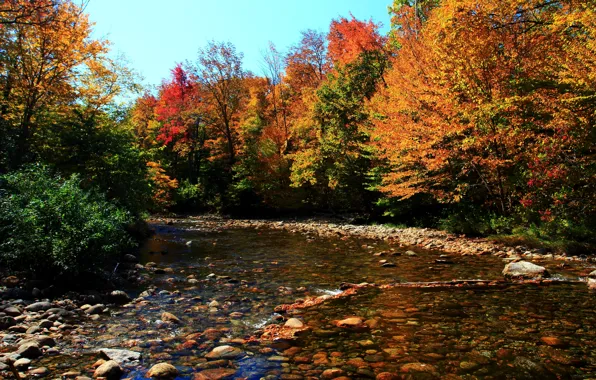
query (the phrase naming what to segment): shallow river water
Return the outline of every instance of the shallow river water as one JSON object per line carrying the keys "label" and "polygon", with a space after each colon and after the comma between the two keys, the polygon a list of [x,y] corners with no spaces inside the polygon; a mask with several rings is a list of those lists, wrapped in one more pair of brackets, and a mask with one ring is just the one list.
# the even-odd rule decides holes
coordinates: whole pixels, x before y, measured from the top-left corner
{"label": "shallow river water", "polygon": [[[48,367],[87,369],[97,357],[85,354],[101,347],[121,348],[142,352],[143,359],[127,368],[126,378],[144,379],[149,368],[160,361],[174,364],[180,372],[180,379],[217,378],[215,368],[228,369],[229,378],[272,379],[334,378],[367,379],[373,378],[456,379],[575,379],[596,378],[596,295],[583,283],[577,282],[580,263],[562,269],[559,262],[542,262],[560,281],[550,285],[526,284],[477,287],[368,287],[349,297],[331,299],[319,305],[280,315],[274,312],[276,306],[315,296],[339,294],[341,283],[373,283],[377,285],[459,280],[502,280],[503,259],[492,256],[459,256],[415,249],[416,256],[405,255],[407,248],[390,246],[383,242],[351,238],[340,240],[318,238],[264,229],[205,230],[189,221],[171,226],[155,225],[157,233],[142,247],[141,262],[166,271],[144,271],[145,288],[130,292],[134,298],[149,286],[156,289],[142,301],[111,311],[111,315],[85,325],[75,338],[78,348],[61,359],[64,364],[56,364],[56,358],[48,359]],[[293,341],[261,342],[249,337],[259,337],[266,325],[281,324],[290,317],[297,318],[310,328]],[[215,361],[204,358],[212,349],[224,345],[236,346],[242,353],[230,360]],[[336,321],[355,316],[367,322],[365,328],[351,329],[337,326]],[[163,312],[173,313],[182,324],[171,324],[161,321]],[[386,260],[396,266],[382,268],[380,260]]]}

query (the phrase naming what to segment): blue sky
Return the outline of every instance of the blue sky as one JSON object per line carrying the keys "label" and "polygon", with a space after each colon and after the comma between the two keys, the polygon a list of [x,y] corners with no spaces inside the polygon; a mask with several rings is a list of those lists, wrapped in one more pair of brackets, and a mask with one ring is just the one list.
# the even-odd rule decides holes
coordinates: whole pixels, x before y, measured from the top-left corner
{"label": "blue sky", "polygon": [[240,52],[244,53],[244,67],[256,74],[261,74],[261,53],[268,45],[268,41],[274,42],[279,49],[283,50],[300,40],[300,31],[307,29],[327,31],[331,20],[340,16],[348,17],[350,12],[358,19],[372,19],[383,24],[383,33],[388,30],[390,19],[386,9],[392,0],[199,0],[91,0],[86,10],[95,24],[95,36],[111,40],[114,53],[124,53],[130,65],[145,78],[144,85],[157,85],[166,77],[177,62],[196,59],[198,49],[211,40],[232,42]]}

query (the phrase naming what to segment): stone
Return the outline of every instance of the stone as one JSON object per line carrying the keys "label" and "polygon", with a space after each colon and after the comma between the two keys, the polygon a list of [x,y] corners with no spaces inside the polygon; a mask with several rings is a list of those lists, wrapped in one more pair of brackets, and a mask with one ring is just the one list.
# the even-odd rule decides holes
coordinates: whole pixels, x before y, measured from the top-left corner
{"label": "stone", "polygon": [[595,279],[596,279],[596,270],[592,271],[592,272],[588,274],[588,278]]}
{"label": "stone", "polygon": [[26,342],[28,343],[21,344],[18,349],[17,354],[24,358],[33,359],[35,359],[41,356],[42,356],[42,352],[38,344],[33,342]]}
{"label": "stone", "polygon": [[363,319],[359,317],[350,317],[339,321],[335,321],[335,324],[337,327],[350,329],[355,330],[365,330],[370,328],[365,324]]}
{"label": "stone", "polygon": [[472,371],[480,367],[480,364],[479,364],[475,362],[465,361],[461,361],[459,367],[462,369],[466,371]]}
{"label": "stone", "polygon": [[592,278],[589,278],[587,284],[588,284],[588,288],[592,290],[596,290],[596,279]]}
{"label": "stone", "polygon": [[4,313],[9,316],[14,317],[20,316],[22,313],[20,309],[16,307],[12,306],[5,309],[4,308]]}
{"label": "stone", "polygon": [[402,365],[399,369],[403,372],[419,372],[432,373],[436,371],[435,367],[431,365],[422,363],[407,363],[409,364]]}
{"label": "stone", "polygon": [[101,304],[96,304],[96,305],[89,307],[84,311],[89,315],[95,315],[102,314],[105,308],[105,305]]}
{"label": "stone", "polygon": [[268,361],[275,362],[288,362],[289,360],[289,358],[282,356],[272,356],[268,358]]}
{"label": "stone", "polygon": [[166,363],[158,363],[151,368],[147,374],[148,377],[162,379],[173,379],[177,376],[179,372],[173,365]]}
{"label": "stone", "polygon": [[230,346],[225,345],[214,348],[211,352],[206,355],[206,358],[211,359],[234,359],[244,355],[243,351],[237,348]]}
{"label": "stone", "polygon": [[17,323],[14,317],[6,316],[2,316],[4,317],[0,317],[0,330],[4,330],[17,324]]}
{"label": "stone", "polygon": [[525,279],[544,278],[549,277],[549,273],[544,267],[536,265],[532,263],[524,261],[518,262],[513,262],[506,265],[502,273],[506,278],[521,278]]}
{"label": "stone", "polygon": [[304,323],[300,320],[296,318],[289,318],[284,325],[286,327],[292,328],[295,329],[300,329],[304,327]]}
{"label": "stone", "polygon": [[405,252],[405,255],[408,256],[413,257],[417,256],[416,252],[409,250]]}
{"label": "stone", "polygon": [[45,367],[38,367],[40,368],[36,368],[29,371],[29,375],[31,375],[35,377],[44,377],[48,375],[49,373],[49,369]]}
{"label": "stone", "polygon": [[224,332],[221,331],[216,329],[211,328],[206,330],[200,335],[203,337],[208,340],[213,341],[217,340],[223,336]]}
{"label": "stone", "polygon": [[388,372],[381,372],[383,373],[379,373],[376,377],[376,380],[398,380],[401,378],[396,374]]}
{"label": "stone", "polygon": [[230,362],[228,360],[222,359],[221,360],[217,360],[201,363],[197,365],[196,364],[196,369],[201,370],[219,368],[228,366]]}
{"label": "stone", "polygon": [[236,373],[236,370],[232,369],[220,368],[215,369],[210,369],[202,371],[198,373],[194,376],[193,380],[218,380],[230,378]]}
{"label": "stone", "polygon": [[126,350],[118,349],[114,349],[102,348],[98,350],[98,351],[102,357],[106,359],[115,361],[120,364],[124,364],[128,362],[132,362],[141,360],[142,354],[138,352]]}
{"label": "stone", "polygon": [[[77,378],[82,374],[78,371],[72,370],[61,374],[61,378],[64,379],[72,379]],[[104,362],[105,364],[105,361]]]}
{"label": "stone", "polygon": [[168,312],[163,312],[161,316],[162,321],[169,323],[180,324],[182,324],[182,322],[179,318],[172,314]]}
{"label": "stone", "polygon": [[22,358],[17,360],[13,363],[14,367],[15,367],[20,370],[24,370],[28,369],[31,363],[31,360],[26,358]]}
{"label": "stone", "polygon": [[109,300],[113,303],[119,305],[123,305],[131,302],[132,300],[130,296],[125,292],[120,290],[116,290],[112,292],[111,292],[109,296]]}
{"label": "stone", "polygon": [[26,311],[35,312],[44,311],[49,309],[52,308],[52,304],[49,302],[37,302],[32,304],[31,304],[26,307],[25,308]]}
{"label": "stone", "polygon": [[562,340],[560,338],[549,336],[544,336],[546,337],[541,337],[540,339],[545,345],[553,347],[565,347],[566,343]]}
{"label": "stone", "polygon": [[49,336],[45,335],[40,335],[27,339],[25,339],[19,342],[19,346],[22,345],[29,343],[33,343],[38,345],[40,347],[49,346],[47,347],[52,347],[56,346],[56,343],[54,339]]}
{"label": "stone", "polygon": [[8,276],[2,280],[2,284],[7,287],[10,288],[12,288],[17,287],[20,281],[17,277],[13,276]]}
{"label": "stone", "polygon": [[334,379],[336,378],[344,375],[344,371],[338,368],[332,368],[324,371],[321,375],[321,379]]}
{"label": "stone", "polygon": [[8,328],[8,331],[16,333],[25,333],[28,329],[28,327],[23,325],[16,325]]}
{"label": "stone", "polygon": [[123,372],[122,368],[120,366],[117,362],[113,360],[109,360],[97,368],[94,373],[94,377],[97,378],[101,377],[110,380],[119,380]]}

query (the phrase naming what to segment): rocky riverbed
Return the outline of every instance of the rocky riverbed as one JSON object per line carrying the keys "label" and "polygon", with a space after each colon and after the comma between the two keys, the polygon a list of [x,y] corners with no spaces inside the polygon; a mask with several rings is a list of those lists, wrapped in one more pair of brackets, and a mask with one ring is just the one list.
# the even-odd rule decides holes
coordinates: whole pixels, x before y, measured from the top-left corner
{"label": "rocky riverbed", "polygon": [[285,379],[518,378],[588,378],[596,376],[595,294],[585,284],[594,268],[592,262],[532,251],[521,247],[499,247],[489,242],[425,230],[353,226],[327,222],[238,221],[204,217],[153,221],[157,233],[140,251],[140,264],[129,263],[127,276],[135,276],[140,287],[100,294],[73,294],[54,300],[44,299],[44,290],[19,290],[19,279],[4,279],[0,307],[0,378],[84,378]]}

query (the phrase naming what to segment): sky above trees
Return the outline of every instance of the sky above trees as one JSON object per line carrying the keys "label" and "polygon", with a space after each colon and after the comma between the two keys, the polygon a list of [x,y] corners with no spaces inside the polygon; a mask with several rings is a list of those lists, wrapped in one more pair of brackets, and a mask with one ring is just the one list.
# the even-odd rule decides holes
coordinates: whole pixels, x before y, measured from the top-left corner
{"label": "sky above trees", "polygon": [[381,31],[386,32],[390,25],[387,7],[391,2],[387,0],[307,0],[284,2],[273,0],[240,1],[172,0],[165,2],[153,0],[91,0],[86,9],[95,25],[95,36],[106,38],[111,41],[114,54],[123,53],[129,61],[129,66],[137,71],[145,78],[144,85],[158,85],[176,63],[195,59],[199,48],[211,40],[232,42],[244,56],[244,68],[262,76],[262,52],[268,48],[268,41],[272,41],[281,51],[296,43],[301,39],[300,31],[308,29],[327,31],[332,20],[341,16],[348,17],[350,12],[357,18],[363,20],[372,19],[383,24]]}

